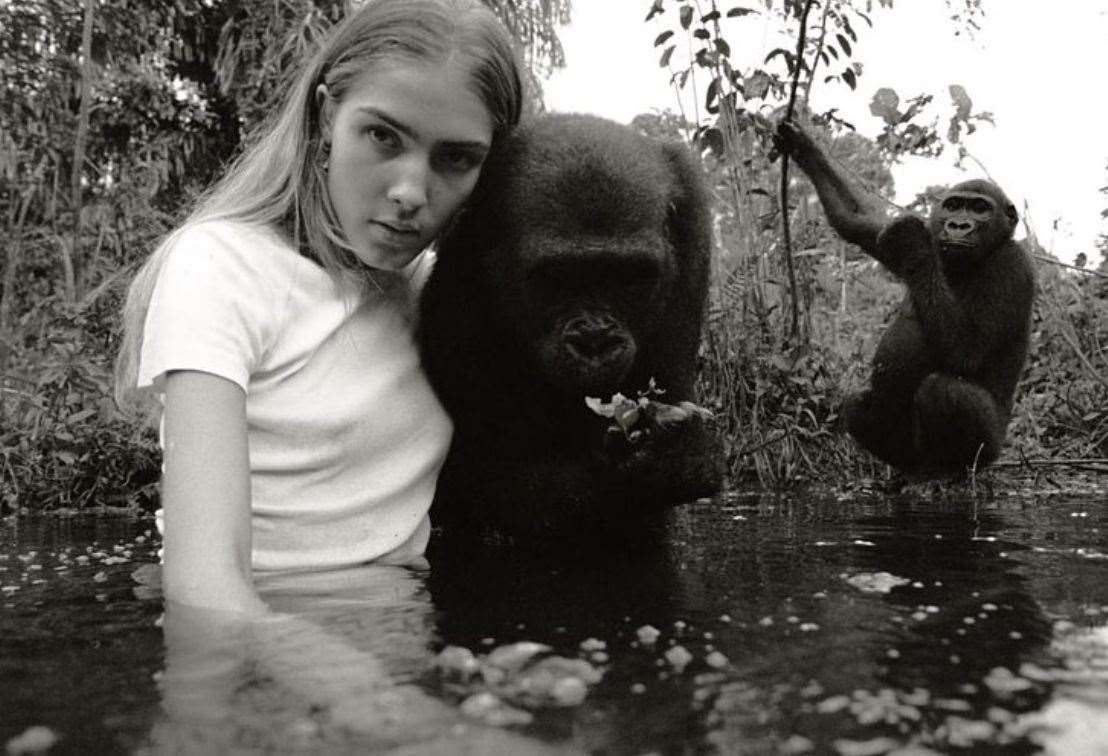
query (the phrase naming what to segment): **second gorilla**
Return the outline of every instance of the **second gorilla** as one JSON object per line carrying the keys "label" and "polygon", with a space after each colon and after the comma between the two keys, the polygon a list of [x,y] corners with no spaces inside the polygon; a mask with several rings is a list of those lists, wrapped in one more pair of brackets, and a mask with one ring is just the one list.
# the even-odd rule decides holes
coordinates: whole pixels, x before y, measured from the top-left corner
{"label": "second gorilla", "polygon": [[607,400],[617,391],[633,399],[654,381],[667,405],[692,400],[710,264],[710,214],[699,167],[684,145],[659,143],[615,122],[584,115],[547,115],[522,126],[489,157],[467,209],[439,245],[438,260],[422,297],[420,336],[425,369],[455,425],[455,436],[432,509],[434,523],[454,527],[488,527],[510,534],[588,531],[632,521],[666,506],[716,492],[722,478],[722,455],[714,432],[695,411],[628,440],[585,405],[586,396]]}

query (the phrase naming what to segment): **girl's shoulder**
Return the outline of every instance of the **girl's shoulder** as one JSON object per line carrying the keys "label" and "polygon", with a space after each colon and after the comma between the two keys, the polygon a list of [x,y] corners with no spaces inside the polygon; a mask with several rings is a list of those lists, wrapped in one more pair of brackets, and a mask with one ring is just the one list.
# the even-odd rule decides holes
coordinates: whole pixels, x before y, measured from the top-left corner
{"label": "girl's shoulder", "polygon": [[187,224],[176,231],[166,240],[168,260],[167,264],[171,269],[209,276],[231,275],[237,277],[245,276],[266,281],[281,280],[319,266],[298,253],[289,240],[277,229],[267,225],[221,219],[212,219]]}

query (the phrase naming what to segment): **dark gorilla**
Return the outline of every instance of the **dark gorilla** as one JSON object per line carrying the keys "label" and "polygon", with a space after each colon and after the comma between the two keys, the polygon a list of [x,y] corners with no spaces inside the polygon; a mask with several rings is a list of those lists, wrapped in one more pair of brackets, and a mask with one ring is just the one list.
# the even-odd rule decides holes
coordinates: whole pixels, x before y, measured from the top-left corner
{"label": "dark gorilla", "polygon": [[547,115],[522,126],[489,157],[466,211],[439,243],[438,260],[422,296],[420,338],[425,370],[455,425],[454,441],[439,483],[431,516],[436,524],[486,526],[508,535],[572,530],[575,536],[632,521],[665,506],[715,492],[720,486],[722,457],[713,431],[697,413],[678,413],[682,420],[658,426],[631,441],[585,405],[586,396],[608,401],[616,391],[634,399],[654,380],[666,405],[692,400],[710,260],[710,215],[699,169],[683,145],[658,143],[614,122],[584,115]]}
{"label": "dark gorilla", "polygon": [[933,476],[959,473],[994,461],[1003,443],[1017,383],[1026,359],[1035,282],[1030,258],[1012,236],[1018,217],[1014,206],[998,187],[983,179],[963,182],[947,190],[927,221],[908,213],[889,221],[871,200],[851,186],[809,136],[788,121],[778,126],[777,142],[810,177],[832,227],[846,240],[856,244],[907,283],[907,294],[876,350],[869,390],[849,397],[842,412],[848,429],[857,441],[876,456],[907,473]]}

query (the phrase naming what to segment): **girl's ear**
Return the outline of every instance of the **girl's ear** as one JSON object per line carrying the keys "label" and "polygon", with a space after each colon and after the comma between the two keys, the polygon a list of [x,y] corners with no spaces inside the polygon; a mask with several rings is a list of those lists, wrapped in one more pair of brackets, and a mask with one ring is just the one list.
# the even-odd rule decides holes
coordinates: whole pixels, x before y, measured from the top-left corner
{"label": "girl's ear", "polygon": [[317,86],[315,93],[316,104],[319,115],[319,125],[322,141],[327,142],[331,142],[331,136],[334,106],[332,98],[326,85],[322,83]]}

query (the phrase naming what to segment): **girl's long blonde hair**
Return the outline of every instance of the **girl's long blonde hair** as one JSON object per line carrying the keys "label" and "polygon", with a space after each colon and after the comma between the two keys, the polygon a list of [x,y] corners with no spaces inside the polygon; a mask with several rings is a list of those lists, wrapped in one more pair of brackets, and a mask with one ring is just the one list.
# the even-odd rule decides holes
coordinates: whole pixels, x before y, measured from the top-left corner
{"label": "girl's long blonde hair", "polygon": [[183,225],[164,239],[138,271],[130,286],[123,309],[123,338],[116,364],[115,397],[122,407],[132,402],[135,392],[145,319],[156,280],[173,241],[184,228],[205,221],[223,219],[282,228],[301,252],[312,257],[335,275],[364,270],[345,241],[328,196],[324,163],[327,146],[321,143],[320,113],[315,92],[321,83],[339,103],[355,80],[377,61],[398,58],[445,64],[456,55],[469,63],[472,86],[489,111],[493,125],[493,146],[519,121],[524,103],[518,62],[509,33],[492,12],[477,0],[369,0],[332,30],[313,56],[303,65],[281,109],[262,128],[216,184],[203,195]]}

